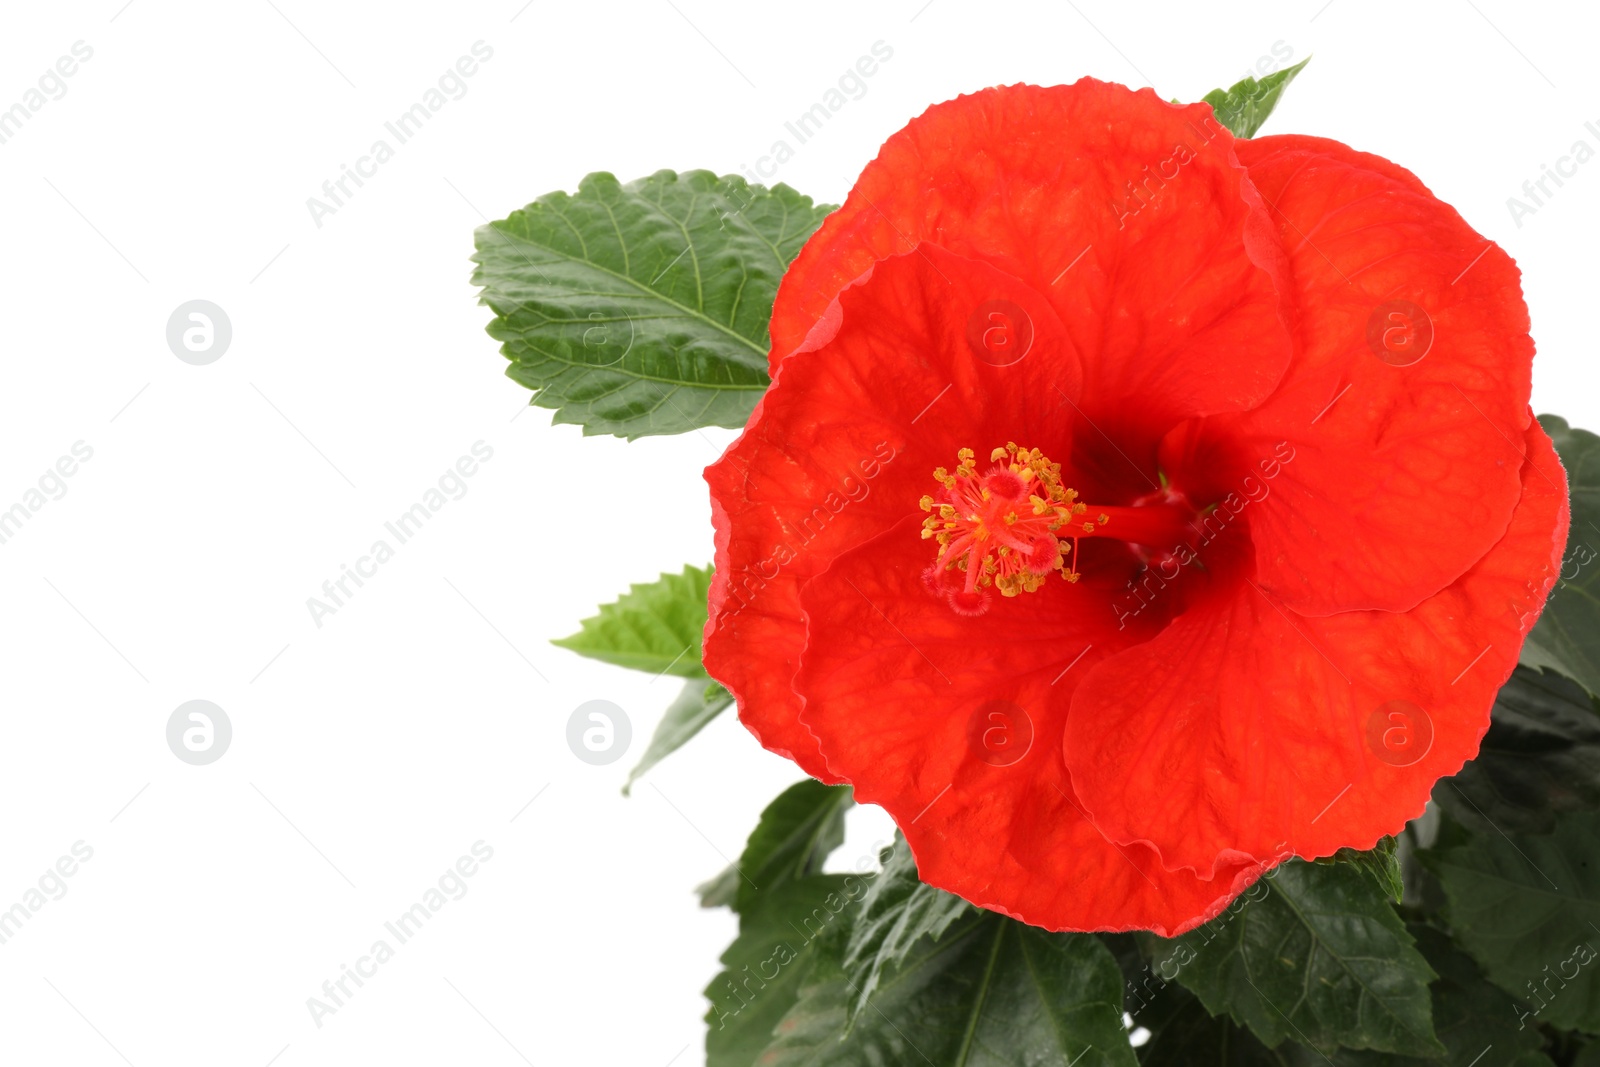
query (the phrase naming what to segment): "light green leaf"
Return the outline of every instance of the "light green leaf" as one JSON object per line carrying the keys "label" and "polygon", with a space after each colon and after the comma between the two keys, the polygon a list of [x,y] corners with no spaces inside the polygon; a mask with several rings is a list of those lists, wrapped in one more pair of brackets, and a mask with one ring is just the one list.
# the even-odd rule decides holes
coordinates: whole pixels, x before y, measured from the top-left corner
{"label": "light green leaf", "polygon": [[1587,811],[1562,814],[1549,835],[1518,834],[1515,839],[1493,832],[1467,837],[1465,841],[1423,855],[1442,883],[1447,902],[1446,913],[1455,936],[1499,987],[1536,1007],[1537,1022],[1600,1033],[1600,862],[1600,813]]}
{"label": "light green leaf", "polygon": [[1309,61],[1308,57],[1299,63],[1261,78],[1248,77],[1226,90],[1216,89],[1204,96],[1203,101],[1211,105],[1217,120],[1237,137],[1252,138],[1274,110],[1283,91]]}
{"label": "light green leaf", "polygon": [[1434,977],[1375,878],[1350,864],[1319,864],[1293,860],[1277,868],[1213,921],[1173,940],[1154,939],[1158,973],[1169,974],[1198,995],[1207,1009],[1245,1025],[1270,1047],[1293,1038],[1328,1053],[1340,1046],[1430,1057],[1443,1052],[1433,1030],[1428,984]]}
{"label": "light green leaf", "polygon": [[713,570],[688,565],[681,574],[662,574],[657,582],[634,585],[614,603],[602,606],[596,615],[582,621],[580,632],[551,642],[585,656],[622,667],[689,678],[706,678],[700,655],[701,642],[708,615],[707,596]]}
{"label": "light green leaf", "polygon": [[1538,419],[1552,439],[1568,475],[1571,506],[1571,521],[1561,576],[1538,622],[1526,640],[1520,660],[1523,664],[1557,671],[1581,683],[1590,693],[1600,695],[1600,436],[1569,426],[1563,418],[1546,414]]}
{"label": "light green leaf", "polygon": [[679,696],[663,715],[643,756],[630,772],[622,791],[625,796],[630,794],[632,784],[649,769],[686,743],[734,701],[732,695],[718,683],[708,678],[687,680]]}
{"label": "light green leaf", "polygon": [[769,317],[779,280],[800,248],[831,208],[817,205],[785,185],[766,188],[704,171],[662,172],[624,185],[605,172],[586,176],[575,195],[554,192],[477,231],[474,282],[483,288],[481,299],[497,314],[487,331],[502,343],[510,377],[534,391],[532,404],[556,410],[555,422],[582,424],[585,434],[609,433],[626,438],[688,431],[703,426],[741,427],[768,384]]}

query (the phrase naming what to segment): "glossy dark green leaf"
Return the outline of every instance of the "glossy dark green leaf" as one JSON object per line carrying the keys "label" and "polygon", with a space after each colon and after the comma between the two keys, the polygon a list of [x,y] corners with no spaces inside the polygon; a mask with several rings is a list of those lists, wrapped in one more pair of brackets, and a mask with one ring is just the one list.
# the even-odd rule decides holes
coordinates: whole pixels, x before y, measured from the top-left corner
{"label": "glossy dark green leaf", "polygon": [[797,1003],[804,983],[816,966],[834,967],[850,916],[865,891],[864,879],[853,875],[812,875],[793,881],[775,882],[741,904],[739,936],[721,958],[724,969],[704,991],[708,1001],[706,1050],[708,1067],[768,1067],[772,1060],[768,1051],[780,1024]]}
{"label": "glossy dark green leaf", "polygon": [[718,683],[708,678],[686,680],[679,695],[663,715],[643,756],[630,772],[623,789],[624,796],[629,794],[633,783],[648,770],[691,739],[719,714],[733,703],[732,695]]}
{"label": "glossy dark green leaf", "polygon": [[805,241],[829,211],[782,184],[769,189],[704,171],[660,172],[625,185],[605,172],[586,176],[575,195],[552,193],[477,231],[474,280],[496,317],[487,329],[510,361],[508,376],[534,391],[532,404],[556,410],[555,422],[581,424],[586,434],[607,433],[625,437],[682,432],[704,426],[741,427],[768,384],[769,317],[779,280]]}
{"label": "glossy dark green leaf", "polygon": [[727,905],[742,913],[777,887],[819,874],[828,856],[843,842],[845,814],[853,802],[849,786],[829,786],[807,778],[784,791],[765,808],[737,863],[698,888],[704,908]]}
{"label": "glossy dark green leaf", "polygon": [[1559,815],[1551,833],[1506,835],[1493,832],[1470,835],[1423,856],[1442,882],[1447,901],[1446,914],[1454,935],[1498,986],[1530,1005],[1538,1022],[1600,1033],[1600,861],[1600,812],[1584,811]]}
{"label": "glossy dark green leaf", "polygon": [[775,1027],[794,1006],[807,975],[818,965],[836,967],[851,923],[868,888],[864,875],[822,875],[822,866],[844,838],[844,816],[852,802],[850,789],[805,779],[778,796],[764,810],[737,863],[700,889],[703,906],[731,905],[740,915],[740,934],[721,959],[725,969],[704,991],[708,1000],[707,1067],[749,1067],[759,1061],[764,1066]]}
{"label": "glossy dark green leaf", "polygon": [[635,584],[614,603],[601,606],[596,615],[581,621],[579,632],[551,643],[593,659],[654,674],[668,674],[688,678],[705,678],[700,652],[702,637],[708,614],[707,599],[712,570],[688,565],[681,574],[663,574],[656,582]]}
{"label": "glossy dark green leaf", "polygon": [[1592,698],[1580,685],[1556,673],[1519,667],[1497,696],[1490,728],[1481,743],[1479,754],[1455,776],[1437,783],[1433,799],[1453,817],[1478,833],[1549,832],[1559,812],[1600,808],[1600,720]]}
{"label": "glossy dark green leaf", "polygon": [[1295,862],[1284,863],[1212,922],[1172,940],[1155,939],[1157,969],[1196,993],[1207,1008],[1248,1027],[1269,1047],[1293,1039],[1327,1052],[1343,1045],[1428,1057],[1443,1051],[1433,1031],[1428,984],[1434,976],[1375,878],[1353,865]]}
{"label": "glossy dark green leaf", "polygon": [[1276,1050],[1268,1048],[1247,1030],[1232,1022],[1226,1015],[1213,1016],[1195,995],[1176,985],[1159,993],[1147,1010],[1134,1015],[1136,1025],[1149,1031],[1149,1038],[1138,1050],[1138,1061],[1144,1067],[1194,1067],[1198,1065],[1226,1065],[1230,1067],[1284,1067],[1295,1062],[1298,1050],[1307,1052],[1319,1062],[1324,1062],[1319,1054],[1287,1043]]}
{"label": "glossy dark green leaf", "polygon": [[1490,983],[1468,955],[1452,943],[1448,935],[1436,928],[1414,923],[1408,926],[1423,954],[1439,977],[1433,984],[1434,1021],[1437,1034],[1447,1050],[1441,1062],[1449,1064],[1467,1064],[1477,1060],[1477,1067],[1549,1067],[1550,1061],[1539,1052],[1543,1041],[1534,1019],[1526,1014],[1526,1008]]}
{"label": "glossy dark green leaf", "polygon": [[[768,1044],[759,1060],[759,1067],[852,1067],[858,1064],[879,1067],[870,1061],[851,1057],[852,1051],[844,1045],[848,1029],[847,1017],[851,991],[838,957],[842,944],[833,955],[819,954],[803,977],[796,997],[775,1025]],[[884,1061],[886,1065],[922,1060]],[[722,1067],[713,1062],[707,1067]]]}
{"label": "glossy dark green leaf", "polygon": [[1194,995],[1176,985],[1158,988],[1134,1015],[1136,1024],[1151,1031],[1150,1038],[1140,1050],[1140,1062],[1147,1067],[1182,1067],[1189,1064],[1235,1064],[1249,1067],[1464,1067],[1552,1067],[1552,1061],[1540,1051],[1545,1037],[1523,1006],[1487,981],[1470,958],[1441,931],[1419,922],[1407,926],[1425,958],[1438,974],[1431,986],[1435,1027],[1445,1053],[1436,1057],[1417,1057],[1367,1050],[1338,1049],[1326,1054],[1289,1039],[1271,1050],[1225,1016],[1212,1017]]}
{"label": "glossy dark green leaf", "polygon": [[1309,58],[1259,79],[1248,77],[1225,90],[1219,88],[1203,96],[1203,101],[1211,105],[1218,121],[1238,137],[1245,138],[1253,137],[1274,110],[1284,90],[1309,61]]}
{"label": "glossy dark green leaf", "polygon": [[[1342,1050],[1333,1055],[1334,1067],[1457,1067],[1468,1064],[1474,1067],[1552,1067],[1552,1061],[1541,1052],[1545,1037],[1525,1008],[1487,981],[1470,958],[1451,943],[1449,937],[1438,929],[1415,923],[1408,927],[1424,954],[1439,975],[1432,987],[1436,1030],[1446,1050],[1442,1057],[1423,1059],[1378,1052]],[[1312,1067],[1325,1061],[1313,1050],[1303,1049],[1288,1062],[1295,1067]]]}
{"label": "glossy dark green leaf", "polygon": [[[801,783],[771,804],[740,863],[767,888],[740,887],[741,937],[725,957],[726,969],[706,992],[712,1001],[707,1046],[710,1067],[879,1067],[926,1062],[934,1067],[1094,1067],[1135,1063],[1121,1019],[1121,976],[1111,952],[1094,936],[1052,934],[967,905],[919,883],[903,841],[885,855],[886,871],[878,876],[816,875],[821,853],[803,827],[830,825],[826,811],[840,802],[817,783]],[[850,970],[869,975],[874,987],[864,993]],[[861,1006],[852,1023],[851,1004]]]}
{"label": "glossy dark green leaf", "polygon": [[1387,835],[1372,850],[1341,849],[1331,857],[1314,861],[1320,864],[1344,863],[1366,872],[1372,877],[1380,890],[1396,904],[1403,898],[1404,884],[1396,838]]}
{"label": "glossy dark green leaf", "polygon": [[895,973],[884,978],[865,1009],[847,1029],[844,1021],[855,990],[842,968],[819,965],[799,999],[777,1026],[774,1043],[760,1061],[763,1067],[875,1067],[879,1065],[930,1065],[934,1067],[1128,1067],[1136,1062],[1121,1019],[1120,973],[1110,953],[1094,935],[1049,933],[996,914],[973,910],[934,940],[925,937],[903,955]]}
{"label": "glossy dark green leaf", "polygon": [[873,879],[850,931],[843,965],[853,988],[849,1015],[853,1023],[878,988],[883,976],[899,967],[913,947],[925,939],[937,940],[951,924],[973,911],[972,906],[956,896],[920,882],[910,850],[900,837],[888,853],[882,872]]}
{"label": "glossy dark green leaf", "polygon": [[731,864],[716,875],[696,887],[695,892],[699,899],[702,908],[732,907],[736,902],[741,879],[737,865]]}
{"label": "glossy dark green leaf", "polygon": [[1560,578],[1543,613],[1524,645],[1520,661],[1528,666],[1552,669],[1580,682],[1590,693],[1600,694],[1600,437],[1586,430],[1570,427],[1563,418],[1546,414],[1538,419],[1553,440],[1568,475],[1572,511],[1568,538]]}

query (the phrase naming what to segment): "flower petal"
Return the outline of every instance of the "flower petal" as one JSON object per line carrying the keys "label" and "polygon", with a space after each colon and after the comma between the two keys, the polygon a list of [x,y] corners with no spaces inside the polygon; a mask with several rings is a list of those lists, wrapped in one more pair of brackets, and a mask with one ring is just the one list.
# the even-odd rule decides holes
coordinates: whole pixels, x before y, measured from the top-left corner
{"label": "flower petal", "polygon": [[1457,581],[1407,612],[1356,611],[1321,617],[1303,617],[1241,572],[1238,591],[1192,608],[1155,639],[1097,665],[1076,691],[1067,724],[1064,750],[1080,800],[1098,827],[1116,842],[1146,842],[1160,852],[1165,867],[1207,874],[1248,857],[1323,856],[1343,847],[1367,848],[1420,813],[1437,779],[1455,773],[1477,750],[1496,692],[1515,666],[1524,635],[1531,628],[1559,571],[1569,513],[1565,477],[1547,435],[1532,421],[1526,430],[1521,499],[1505,536]]}
{"label": "flower petal", "polygon": [[1182,417],[1249,408],[1266,396],[1281,377],[1291,353],[1273,277],[1287,268],[1271,222],[1233,153],[1234,140],[1205,105],[1173,106],[1153,94],[1084,78],[1071,86],[992,88],[934,106],[888,140],[845,201],[811,238],[780,284],[772,321],[772,367],[802,344],[838,292],[877,261],[926,240],[996,266],[1048,296],[1085,359],[1084,413],[1138,460],[1149,461],[1158,434]]}
{"label": "flower petal", "polygon": [[1383,159],[1322,138],[1280,136],[1239,143],[1238,154],[1268,204],[1292,262],[1297,353],[1291,369],[1270,401],[1220,431],[1255,452],[1286,439],[1298,456],[1252,520],[1257,543],[1258,582],[1279,601],[1307,615],[1367,608],[1406,610],[1452,581],[1502,537],[1519,496],[1533,348],[1516,266],[1504,252],[1474,231],[1409,172]]}
{"label": "flower petal", "polygon": [[919,575],[930,554],[912,519],[841,557],[802,591],[809,638],[795,686],[806,698],[802,719],[821,740],[830,773],[853,783],[858,801],[881,804],[893,816],[915,853],[921,879],[980,905],[1050,929],[1152,929],[1169,937],[1211,918],[1258,876],[1262,865],[1243,863],[1218,871],[1214,879],[1164,870],[1156,853],[1143,845],[1114,846],[1082,815],[1062,754],[1061,739],[1071,692],[1091,664],[1151,633],[1132,628],[1119,632],[1105,602],[1121,577],[1109,569],[1072,585],[1056,579],[1037,592],[1000,600],[979,619],[955,614],[923,586]]}
{"label": "flower petal", "polygon": [[[1056,316],[1042,296],[994,268],[930,245],[886,260],[840,296],[832,332],[785,362],[740,439],[705,473],[712,492],[717,554],[704,652],[707,670],[738,697],[741,719],[766,747],[796,760],[810,774],[831,781],[811,735],[798,723],[799,701],[790,686],[805,637],[799,609],[799,587],[839,554],[917,511],[918,500],[933,487],[934,467],[955,465],[958,448],[995,448],[1024,428],[1043,428],[1028,447],[1055,448],[1062,458],[1070,449],[1072,417],[1065,398],[1079,389],[1079,362]],[[995,326],[989,315],[1001,314],[1006,326]]]}

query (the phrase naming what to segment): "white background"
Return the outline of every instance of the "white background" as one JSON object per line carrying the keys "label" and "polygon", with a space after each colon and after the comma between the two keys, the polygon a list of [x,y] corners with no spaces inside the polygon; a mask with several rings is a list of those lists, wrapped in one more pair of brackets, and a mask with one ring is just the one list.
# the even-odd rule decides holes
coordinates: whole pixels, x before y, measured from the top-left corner
{"label": "white background", "polygon": [[[735,926],[729,913],[699,911],[690,889],[737,854],[763,803],[800,775],[725,718],[651,774],[628,800],[617,789],[678,683],[598,666],[547,644],[630,584],[710,557],[709,509],[699,471],[734,435],[718,430],[629,444],[556,426],[507,378],[469,279],[473,227],[599,169],[629,180],[662,168],[747,168],[879,40],[894,56],[776,176],[820,200],[837,202],[885,137],[931,103],[994,83],[1104,77],[1191,100],[1283,49],[1314,57],[1266,130],[1331,135],[1405,164],[1521,262],[1538,345],[1534,407],[1600,427],[1593,363],[1597,160],[1517,227],[1505,202],[1580,138],[1600,149],[1594,17],[1575,4],[1476,3],[1016,4],[954,0],[777,4],[650,0],[622,5],[505,0],[428,5],[99,0],[2,8],[0,109],[14,104],[78,40],[94,54],[0,151],[4,388],[0,390],[0,511],[81,440],[94,455],[0,552],[4,720],[0,743],[0,910],[16,902],[80,839],[94,855],[0,952],[0,1063],[96,1065],[423,1063],[687,1065],[702,1063],[702,990]],[[305,1006],[479,839],[495,854],[431,923],[318,1029]],[[319,629],[305,605],[481,439],[494,455],[429,525]],[[320,229],[305,206],[480,39],[494,57]],[[633,716],[634,753],[607,768],[581,764],[563,742],[567,715],[593,698],[613,699]],[[195,697],[217,702],[233,720],[232,748],[213,766],[186,766],[165,745],[168,715]],[[196,297],[219,303],[233,321],[232,347],[209,367],[180,363],[164,341],[172,309]],[[847,865],[887,831],[870,812],[853,826]]]}

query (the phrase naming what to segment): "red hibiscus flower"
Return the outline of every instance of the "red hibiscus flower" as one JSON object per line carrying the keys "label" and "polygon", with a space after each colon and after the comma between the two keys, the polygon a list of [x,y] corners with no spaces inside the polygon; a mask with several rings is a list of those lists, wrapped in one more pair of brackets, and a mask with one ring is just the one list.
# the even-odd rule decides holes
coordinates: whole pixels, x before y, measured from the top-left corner
{"label": "red hibiscus flower", "polygon": [[1182,931],[1212,917],[1273,862],[1371,846],[1421,812],[1435,782],[1474,756],[1494,701],[1558,571],[1567,520],[1566,476],[1528,407],[1532,347],[1515,264],[1401,167],[1328,140],[1295,135],[1235,141],[1204,105],[1169,106],[1154,95],[1085,79],[1072,86],[994,88],[934,107],[893,136],[784,278],[772,319],[774,382],[739,440],[709,472],[718,544],[704,659],[764,745],[890,811],[911,845],[924,881],[1049,929]]}

